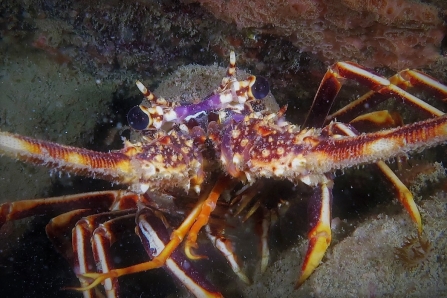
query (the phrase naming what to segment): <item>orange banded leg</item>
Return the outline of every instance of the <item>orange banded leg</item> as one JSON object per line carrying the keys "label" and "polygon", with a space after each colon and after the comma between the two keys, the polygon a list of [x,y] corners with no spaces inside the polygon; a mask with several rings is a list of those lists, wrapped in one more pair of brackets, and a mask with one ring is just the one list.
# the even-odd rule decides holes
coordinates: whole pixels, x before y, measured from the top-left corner
{"label": "orange banded leg", "polygon": [[187,256],[191,259],[198,259],[203,258],[203,256],[199,256],[192,252],[190,248],[197,248],[197,236],[202,227],[207,224],[211,213],[215,209],[218,199],[222,193],[228,186],[230,182],[230,177],[225,176],[221,176],[216,183],[207,198],[202,205],[200,212],[197,217],[196,220],[192,226],[189,231],[188,236],[185,242],[185,252]]}
{"label": "orange banded leg", "polygon": [[[116,211],[98,214],[85,217],[78,221],[72,233],[72,242],[74,254],[74,269],[79,279],[82,287],[88,285],[87,281],[78,275],[85,273],[98,270],[103,272],[109,270],[111,266],[110,258],[108,255],[108,247],[119,237],[123,229],[132,230],[135,225],[134,221],[136,209]],[[118,281],[116,280],[105,280],[104,287],[108,297],[119,297],[119,292]],[[93,292],[92,289],[84,291],[84,297],[88,296],[87,294]],[[114,223],[119,229],[112,229]]]}
{"label": "orange banded leg", "polygon": [[[135,214],[136,210],[125,210],[99,214],[87,217],[78,222],[73,235],[78,266],[77,272],[82,276],[87,268],[91,273],[93,265],[96,264],[97,270],[103,273],[106,273],[113,269],[109,249],[114,242],[121,237],[124,232],[131,230],[135,227]],[[164,224],[166,220],[159,212],[150,210],[149,208],[144,208],[138,212],[137,219],[137,227],[136,231],[142,242],[144,247],[151,258],[156,254],[164,250],[164,244],[169,241],[170,236]],[[203,296],[220,297],[218,291],[206,280],[201,278],[201,274],[197,271],[186,257],[176,250],[171,255],[167,260],[164,267],[175,277],[181,281],[190,291],[198,296]],[[104,288],[108,298],[119,297],[119,286],[117,278],[109,278],[104,280]],[[84,297],[96,297],[94,289],[84,291]],[[86,280],[80,276],[81,284],[86,285]],[[90,246],[90,238],[92,250],[89,250]],[[93,256],[90,254],[93,250]]]}
{"label": "orange banded leg", "polygon": [[228,223],[228,216],[235,216],[231,211],[230,203],[223,201],[217,201],[216,207],[204,229],[206,235],[213,245],[222,255],[227,261],[233,271],[244,283],[249,284],[251,283],[249,279],[244,272],[237,256],[234,250],[234,242],[230,239],[226,238],[225,232],[228,227],[232,228],[233,226]]}
{"label": "orange banded leg", "polygon": [[358,130],[363,132],[370,131],[376,131],[380,129],[384,129],[396,127],[403,126],[403,121],[399,113],[395,112],[391,113],[387,110],[379,110],[381,111],[376,111],[364,114],[361,115],[349,121],[349,124],[356,128]]}
{"label": "orange banded leg", "polygon": [[[165,246],[170,240],[170,235],[167,229],[166,220],[161,213],[148,208],[143,208],[138,212],[137,219],[137,226],[136,231],[142,242],[150,258],[156,258],[159,254],[164,252]],[[164,266],[171,273],[192,293],[197,297],[222,297],[222,295],[196,270],[191,262],[185,255],[182,250],[174,250],[165,261]]]}
{"label": "orange banded leg", "polygon": [[409,190],[401,181],[396,175],[388,166],[385,162],[379,160],[376,164],[389,181],[392,183],[396,191],[400,202],[404,207],[410,216],[412,220],[417,226],[418,234],[420,237],[422,234],[422,223],[420,213],[417,206],[415,202],[412,194]]}
{"label": "orange banded leg", "polygon": [[[411,70],[407,69],[400,72],[388,79],[390,83],[401,89],[405,89],[413,87],[420,87],[433,93],[439,98],[445,101],[447,98],[447,87],[441,84],[433,78],[423,73],[416,70]],[[374,91],[370,91],[353,102],[330,115],[326,120],[326,123],[334,119],[344,122],[348,120],[346,116],[350,117],[361,114],[368,107],[374,106],[387,99],[388,97]],[[406,93],[401,92],[397,89],[394,90],[403,95],[400,97],[414,106],[419,107],[418,101],[413,101],[413,97],[409,97],[405,96]],[[426,111],[432,115],[434,110],[426,109],[424,104],[421,109]],[[437,113],[436,116],[440,116]]]}
{"label": "orange banded leg", "polygon": [[[47,235],[55,247],[74,267],[74,272],[79,272],[80,267],[87,268],[88,264],[94,264],[90,247],[89,237],[85,237],[73,238],[73,245],[71,248],[72,238],[72,230],[75,225],[81,218],[92,214],[104,212],[113,209],[127,208],[132,206],[135,208],[137,201],[147,200],[140,197],[131,192],[123,191],[100,191],[95,192],[42,199],[34,199],[7,203],[0,205],[0,226],[6,222],[17,220],[32,216],[45,214],[50,215],[59,215],[53,218],[46,227]],[[84,291],[84,297],[95,297],[95,291]],[[81,242],[87,242],[86,246],[79,246]],[[84,257],[79,261],[80,254]]]}
{"label": "orange banded leg", "polygon": [[77,290],[84,291],[93,288],[108,278],[116,278],[125,275],[162,267],[166,262],[166,261],[182,242],[184,238],[188,233],[198,217],[201,213],[203,205],[211,193],[203,192],[198,202],[181,224],[171,235],[170,240],[164,246],[163,250],[150,261],[123,268],[110,270],[110,272],[104,273],[89,273],[81,274],[81,278],[90,278],[94,280],[90,285],[81,288],[77,288]]}
{"label": "orange banded leg", "polygon": [[[78,250],[72,246],[72,231],[78,221],[85,216],[89,216],[95,213],[95,211],[90,209],[78,209],[60,215],[51,219],[51,220],[46,227],[46,234],[56,249],[69,263],[75,273],[79,273],[79,265]],[[95,264],[90,250],[88,248],[83,255],[85,260],[84,265],[91,264]],[[83,292],[84,298],[93,298],[97,297],[97,289],[93,289]]]}
{"label": "orange banded leg", "polygon": [[363,132],[366,130],[371,129],[375,131],[379,129],[402,126],[403,125],[402,120],[399,114],[395,113],[393,115],[386,110],[376,111],[370,113],[364,114],[350,121],[348,126],[345,125],[339,122],[332,123],[326,126],[322,130],[322,135],[328,137],[332,137],[335,135],[349,135],[351,129],[349,128],[354,128],[354,130]]}
{"label": "orange banded leg", "polygon": [[[346,121],[360,114],[369,107],[376,105],[390,96],[396,97],[401,99],[406,103],[431,116],[439,116],[443,114],[441,111],[427,104],[404,90],[403,89],[414,86],[421,86],[432,91],[444,99],[447,98],[447,87],[441,84],[429,76],[414,70],[405,70],[388,79],[375,74],[369,70],[353,62],[338,62],[331,66],[326,73],[315,96],[311,109],[305,121],[304,125],[308,127],[321,127],[326,123],[334,119],[341,121]],[[336,112],[328,116],[333,103],[342,85],[343,79],[351,79],[373,90]],[[350,118],[345,119],[346,115]]]}
{"label": "orange banded leg", "polygon": [[297,288],[301,286],[304,282],[314,271],[321,261],[331,241],[331,229],[330,225],[331,217],[332,191],[332,187],[333,183],[331,179],[327,179],[327,180],[314,188],[313,193],[310,199],[308,209],[308,215],[310,222],[310,230],[308,234],[309,244],[301,269],[301,274],[295,286]]}
{"label": "orange banded leg", "polygon": [[141,198],[134,193],[126,191],[100,191],[94,192],[41,199],[33,199],[13,202],[0,205],[0,228],[6,221],[13,221],[36,215],[51,214],[57,215],[78,209],[89,209],[97,213],[115,209],[116,210],[127,208],[135,208],[136,202]]}
{"label": "orange banded leg", "polygon": [[249,284],[252,282],[250,280],[243,271],[237,256],[234,252],[234,248],[233,243],[230,239],[228,239],[222,234],[222,230],[217,230],[214,226],[206,225],[205,230],[207,236],[210,240],[216,249],[223,255],[230,265],[233,271],[244,283]]}
{"label": "orange banded leg", "polygon": [[74,254],[72,246],[72,229],[81,218],[91,215],[95,213],[95,211],[90,209],[77,209],[60,215],[56,217],[52,218],[46,227],[46,233],[48,238],[52,243],[54,247],[70,264],[74,264]]}

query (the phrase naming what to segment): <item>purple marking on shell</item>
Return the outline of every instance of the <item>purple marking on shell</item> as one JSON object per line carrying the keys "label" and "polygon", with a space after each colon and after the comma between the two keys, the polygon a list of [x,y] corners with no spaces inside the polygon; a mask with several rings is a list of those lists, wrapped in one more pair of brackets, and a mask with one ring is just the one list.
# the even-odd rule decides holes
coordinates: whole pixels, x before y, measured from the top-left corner
{"label": "purple marking on shell", "polygon": [[174,112],[176,113],[178,120],[187,120],[198,117],[200,115],[205,114],[209,112],[214,110],[218,110],[223,108],[223,104],[220,99],[220,94],[214,94],[209,96],[202,101],[196,104],[187,105],[174,108]]}

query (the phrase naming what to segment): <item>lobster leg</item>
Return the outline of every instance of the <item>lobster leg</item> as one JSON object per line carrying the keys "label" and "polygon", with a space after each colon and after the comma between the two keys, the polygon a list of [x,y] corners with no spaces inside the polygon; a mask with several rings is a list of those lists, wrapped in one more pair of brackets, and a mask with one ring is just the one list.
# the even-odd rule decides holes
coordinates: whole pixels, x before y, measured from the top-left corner
{"label": "lobster leg", "polygon": [[268,235],[270,227],[271,221],[271,211],[266,208],[261,206],[261,200],[257,200],[254,204],[247,212],[243,219],[244,223],[250,217],[255,217],[255,226],[256,232],[260,239],[261,263],[261,272],[263,273],[267,268],[269,260],[270,254],[268,243]]}
{"label": "lobster leg", "polygon": [[218,180],[212,190],[208,197],[202,205],[200,212],[197,217],[194,223],[190,229],[187,238],[185,242],[185,252],[187,256],[191,259],[198,259],[203,257],[196,255],[191,251],[191,248],[197,248],[196,242],[198,233],[204,225],[207,225],[211,212],[215,209],[218,199],[222,193],[228,186],[230,182],[230,178],[226,176],[221,176]]}
{"label": "lobster leg", "polygon": [[309,202],[308,213],[310,228],[308,235],[309,242],[307,251],[301,269],[301,274],[296,284],[296,288],[300,287],[303,283],[313,272],[320,263],[331,241],[331,229],[330,225],[331,217],[332,189],[333,181],[327,178],[326,181],[315,187]]}
{"label": "lobster leg", "polygon": [[[407,70],[400,71],[400,72],[388,79],[390,83],[401,89],[405,89],[413,87],[420,87],[433,92],[438,97],[444,100],[447,98],[447,87],[427,75],[416,70]],[[349,120],[348,118],[362,113],[368,107],[374,106],[387,99],[388,97],[374,91],[370,91],[353,102],[351,103],[327,117],[326,122],[336,119],[342,122]],[[401,98],[406,99],[406,92],[401,92],[402,96]],[[421,110],[423,111],[425,106],[421,106]],[[412,102],[410,97],[408,102]]]}
{"label": "lobster leg", "polygon": [[[87,223],[85,219],[78,222],[82,217],[90,215],[94,213],[103,212],[113,209],[117,210],[131,208],[135,208],[137,201],[147,201],[146,199],[131,192],[123,191],[101,191],[83,194],[63,196],[45,199],[36,199],[7,203],[0,205],[0,226],[6,222],[21,219],[35,215],[48,214],[60,214],[51,220],[46,227],[47,236],[52,242],[57,250],[73,265],[76,273],[85,272],[90,270],[89,265],[94,264],[93,257],[91,253],[90,244],[88,240],[93,230],[88,228],[99,225],[92,223],[93,217]],[[73,248],[69,247],[69,236],[74,225]],[[84,297],[95,297],[95,291],[84,291]],[[98,218],[109,213],[102,213]]]}
{"label": "lobster leg", "polygon": [[[253,205],[247,212],[244,216],[243,220],[244,222],[253,215],[255,216],[256,231],[260,238],[261,256],[261,272],[263,273],[267,268],[269,260],[270,255],[268,243],[268,235],[271,223],[271,215],[272,211],[264,207],[259,208],[261,204],[261,199],[258,198]],[[231,202],[232,205],[238,202],[239,204],[233,216],[235,216],[241,213],[255,198],[258,194],[260,188],[262,188],[265,181],[259,180],[253,184],[248,187],[242,189],[237,195]]]}
{"label": "lobster leg", "polygon": [[[263,180],[258,180],[253,184],[240,190],[237,194],[231,201],[230,205],[238,204],[232,216],[236,216],[238,215],[251,204],[252,205],[245,213],[242,217],[242,224],[250,218],[254,218],[255,229],[260,239],[261,263],[261,272],[265,272],[269,261],[269,254],[268,237],[271,221],[271,215],[272,211],[262,206],[262,198],[256,197],[263,186]],[[251,282],[242,271],[233,250],[232,242],[223,235],[223,230],[224,228],[215,224],[205,226],[208,237],[214,245],[224,256],[230,264],[233,270],[245,283],[249,284]],[[216,211],[212,214],[216,215]]]}
{"label": "lobster leg", "polygon": [[224,236],[219,232],[209,226],[211,225],[205,225],[205,231],[208,237],[216,249],[220,251],[222,255],[226,258],[231,267],[233,271],[241,280],[247,284],[251,283],[249,279],[243,271],[240,265],[237,257],[234,252],[233,246],[233,242]]}
{"label": "lobster leg", "polygon": [[[150,261],[127,267],[126,268],[114,269],[106,273],[87,273],[79,275],[84,278],[91,278],[95,280],[89,285],[85,287],[79,288],[76,290],[84,291],[93,288],[103,281],[109,278],[113,278],[161,267],[166,264],[166,261],[178,247],[191,229],[199,215],[202,214],[202,209],[209,198],[216,196],[216,192],[218,193],[217,198],[227,185],[228,184],[217,184],[215,188],[210,193],[206,192],[203,192],[195,206],[177,229],[172,233],[169,241],[163,245],[163,250]],[[206,210],[209,207],[205,207]]]}
{"label": "lobster leg", "polygon": [[[103,213],[86,217],[78,221],[72,232],[72,239],[73,251],[75,252],[74,269],[77,275],[92,271],[97,263],[97,269],[103,272],[107,272],[111,266],[110,258],[108,255],[108,247],[112,244],[114,240],[120,237],[120,230],[117,229],[116,223],[119,223],[118,227],[121,229],[135,226],[134,220],[136,209],[130,210],[118,211]],[[119,289],[117,279],[104,281],[104,287],[108,297],[118,297],[118,293]],[[91,294],[91,289],[84,292],[84,297],[96,297]],[[82,287],[88,284],[85,279],[79,278]]]}
{"label": "lobster leg", "polygon": [[6,222],[21,219],[35,215],[44,214],[59,214],[71,211],[77,209],[87,209],[95,210],[95,213],[109,210],[120,195],[132,194],[132,193],[116,191],[100,191],[83,194],[70,195],[44,199],[36,199],[13,202],[0,205],[0,227]]}
{"label": "lobster leg", "polygon": [[267,210],[267,208],[260,208],[259,215],[259,219],[257,219],[257,223],[256,230],[260,236],[261,252],[261,272],[264,273],[267,268],[270,256],[270,252],[268,244],[268,237],[270,229],[271,221],[271,210]]}
{"label": "lobster leg", "polygon": [[[137,221],[137,226],[136,231],[142,242],[149,256],[155,259],[160,254],[164,253],[166,245],[170,242],[170,236],[164,223],[166,220],[161,213],[152,210],[148,208],[143,208],[138,213],[136,221]],[[223,297],[207,280],[200,278],[201,276],[194,268],[193,264],[188,259],[182,252],[181,250],[174,250],[165,260],[164,265],[169,271],[187,287],[189,291],[198,297]]]}
{"label": "lobster leg", "polygon": [[229,216],[234,216],[234,214],[230,212],[230,204],[222,200],[217,202],[216,208],[213,212],[208,222],[205,226],[204,230],[206,235],[213,245],[223,256],[231,267],[233,271],[244,283],[249,284],[251,283],[249,279],[244,272],[236,254],[234,250],[234,241],[233,241],[225,236],[225,231],[227,227],[233,227],[231,223],[229,224],[227,220]]}
{"label": "lobster leg", "polygon": [[[414,96],[403,90],[409,87],[416,86],[422,86],[433,91],[443,98],[447,98],[447,87],[426,75],[413,70],[404,70],[389,79],[373,74],[358,64],[351,62],[337,62],[329,68],[324,77],[315,96],[311,109],[305,121],[304,126],[309,127],[321,127],[326,123],[336,118],[339,122],[345,120],[347,115],[353,116],[361,114],[367,107],[376,105],[385,100],[390,96],[394,96],[399,98],[410,105],[417,107],[421,111],[432,116],[439,116],[443,114],[441,111],[427,104]],[[328,116],[333,103],[342,85],[343,79],[351,79],[365,86],[373,90],[336,112]]]}
{"label": "lobster leg", "polygon": [[[93,271],[88,266],[94,263],[89,260],[89,246],[85,240],[91,239],[94,260],[100,272],[107,273],[113,270],[112,265],[111,258],[109,254],[109,248],[124,232],[129,230],[135,226],[135,210],[126,210],[106,213],[90,216],[81,220],[77,225],[73,233],[73,244],[77,253],[81,285],[86,286],[88,282],[81,276],[88,271]],[[148,208],[144,208],[138,212],[136,217],[137,225],[136,231],[142,242],[148,254],[152,258],[155,254],[163,251],[165,247],[165,243],[169,242],[170,236],[164,223],[167,220],[162,216],[161,212],[153,211]],[[181,281],[190,291],[198,296],[203,296],[220,297],[218,291],[210,284],[205,280],[201,279],[201,274],[194,269],[192,265],[181,252],[176,250],[166,259],[164,268]],[[104,287],[108,297],[119,297],[119,287],[117,278],[109,278],[104,280]],[[89,293],[90,289],[85,292]]]}
{"label": "lobster leg", "polygon": [[398,113],[391,113],[387,110],[381,110],[363,114],[349,121],[349,124],[356,128],[358,130],[364,132],[371,130],[376,131],[379,129],[384,129],[394,127],[403,126],[403,121]]}
{"label": "lobster leg", "polygon": [[236,216],[242,212],[247,206],[253,200],[257,194],[260,186],[259,181],[257,181],[253,184],[245,187],[238,191],[237,195],[231,200],[231,205],[238,203],[238,206],[234,213],[234,216]]}
{"label": "lobster leg", "polygon": [[[332,197],[331,189],[326,184],[322,184],[321,188],[316,188],[310,200],[309,213],[311,228],[308,237],[310,241],[304,262],[302,266],[301,275],[295,287],[300,287],[303,282],[310,276],[318,265],[330,243],[331,238],[330,221],[330,208]],[[388,180],[392,183],[398,194],[398,198],[414,222],[416,223],[419,236],[422,232],[422,224],[420,214],[411,193],[407,188],[387,165],[382,160],[375,163]],[[339,134],[354,137],[358,135],[353,130],[346,125],[341,123],[334,123],[325,128],[327,133],[332,135]]]}
{"label": "lobster leg", "polygon": [[72,236],[72,229],[81,218],[94,214],[94,210],[88,209],[77,209],[60,215],[56,217],[52,218],[46,227],[46,232],[47,236],[50,240],[55,248],[70,264],[74,264],[74,255],[72,246],[71,242]]}
{"label": "lobster leg", "polygon": [[[95,211],[90,209],[80,209],[64,213],[52,219],[46,226],[46,232],[47,236],[53,244],[56,249],[69,263],[72,267],[75,273],[79,273],[79,268],[85,268],[92,264],[94,264],[92,255],[90,250],[86,249],[80,250],[84,253],[82,255],[84,260],[79,260],[79,250],[72,246],[72,231],[76,224],[82,218],[94,214]],[[84,298],[92,298],[97,297],[96,293],[98,289],[92,289],[83,292]],[[81,262],[82,266],[78,266]],[[94,268],[91,265],[90,268]],[[82,280],[80,280],[80,281],[82,285]]]}

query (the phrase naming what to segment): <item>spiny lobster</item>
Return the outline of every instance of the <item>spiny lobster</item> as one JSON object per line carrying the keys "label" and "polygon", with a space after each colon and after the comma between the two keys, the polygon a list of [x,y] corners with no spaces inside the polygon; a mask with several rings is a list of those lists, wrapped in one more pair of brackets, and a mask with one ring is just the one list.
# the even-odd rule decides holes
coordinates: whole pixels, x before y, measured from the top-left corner
{"label": "spiny lobster", "polygon": [[[195,271],[188,260],[200,258],[194,251],[198,234],[204,226],[209,237],[230,263],[235,273],[244,281],[249,281],[237,262],[229,242],[210,228],[209,219],[222,193],[240,183],[257,187],[256,182],[266,178],[288,180],[294,183],[304,182],[314,190],[309,202],[310,227],[308,248],[297,284],[297,288],[309,277],[319,264],[331,241],[331,203],[334,171],[368,163],[375,163],[397,190],[399,199],[417,226],[418,234],[422,233],[421,217],[410,192],[382,160],[388,159],[444,143],[447,139],[447,119],[442,112],[403,90],[417,85],[426,88],[447,99],[447,87],[428,76],[415,70],[403,70],[388,80],[352,62],[339,62],[330,67],[322,80],[311,109],[302,128],[287,122],[284,117],[285,107],[274,113],[265,109],[262,100],[269,91],[267,79],[251,76],[239,82],[236,78],[235,55],[231,52],[230,65],[219,87],[199,103],[181,105],[158,98],[141,83],[136,84],[148,101],[131,109],[128,115],[129,125],[140,132],[140,142],[125,141],[123,149],[111,152],[98,152],[61,145],[0,131],[0,152],[16,159],[79,175],[103,179],[129,187],[127,191],[104,191],[52,198],[6,203],[0,206],[0,224],[56,209],[60,214],[47,225],[47,233],[54,243],[63,239],[59,231],[68,231],[74,224],[72,240],[73,254],[61,251],[74,265],[85,297],[95,297],[94,287],[103,282],[108,297],[118,297],[118,276],[165,266],[171,272],[196,296],[222,296]],[[387,111],[364,114],[344,124],[332,120],[345,120],[355,114],[361,114],[366,106],[373,106],[391,96],[397,97],[433,117],[424,121],[371,133],[358,133],[365,122],[379,127],[394,120]],[[136,230],[151,260],[147,262],[120,269],[112,269],[107,247],[120,235],[121,228],[136,226]],[[157,194],[171,193],[175,190],[196,195],[197,199],[179,226],[170,235],[167,221],[157,204]],[[330,110],[344,79],[352,79],[368,87],[372,90],[346,107],[330,115]],[[97,265],[98,273],[90,272],[89,265],[94,261]],[[264,249],[262,267],[267,266],[268,254]],[[184,253],[178,248],[183,242],[185,246]],[[92,240],[91,249],[87,239]]]}

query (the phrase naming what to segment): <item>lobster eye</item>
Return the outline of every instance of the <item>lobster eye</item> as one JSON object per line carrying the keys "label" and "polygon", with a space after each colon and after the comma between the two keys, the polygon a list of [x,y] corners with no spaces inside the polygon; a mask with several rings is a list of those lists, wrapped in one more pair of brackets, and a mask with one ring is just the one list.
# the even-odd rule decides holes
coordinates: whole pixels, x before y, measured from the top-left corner
{"label": "lobster eye", "polygon": [[127,115],[128,122],[130,126],[134,129],[138,130],[142,130],[148,127],[150,120],[149,115],[146,114],[140,107],[141,106],[133,106],[135,107],[131,108]]}
{"label": "lobster eye", "polygon": [[262,77],[256,77],[256,79],[252,86],[251,85],[251,89],[253,96],[257,99],[262,99],[266,97],[269,92],[269,84],[266,78]]}

